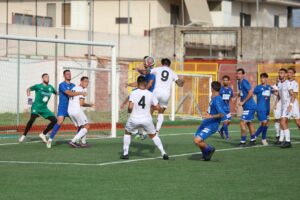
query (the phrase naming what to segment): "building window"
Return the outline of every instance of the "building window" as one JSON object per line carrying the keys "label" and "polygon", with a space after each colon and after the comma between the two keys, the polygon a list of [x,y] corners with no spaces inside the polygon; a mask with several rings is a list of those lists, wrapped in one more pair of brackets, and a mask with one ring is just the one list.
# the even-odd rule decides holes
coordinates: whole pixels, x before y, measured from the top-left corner
{"label": "building window", "polygon": [[[52,19],[52,25],[55,26],[56,24],[56,3],[47,3],[47,17],[53,18]],[[48,22],[46,22],[47,23],[48,25]],[[47,19],[45,20],[47,21]]]}
{"label": "building window", "polygon": [[30,15],[26,14],[17,13],[13,13],[12,19],[12,23],[15,24],[26,25],[35,26],[35,25],[39,26],[52,27],[53,25],[53,19],[51,17],[37,16]]}
{"label": "building window", "polygon": [[71,3],[63,3],[62,6],[62,25],[65,26],[70,26],[71,24]]}
{"label": "building window", "polygon": [[[118,24],[128,24],[128,17],[118,17],[115,19],[115,23]],[[132,18],[131,17],[129,18],[130,24],[132,24]]]}
{"label": "building window", "polygon": [[212,11],[222,11],[222,1],[217,1],[219,2],[208,2],[209,10]]}
{"label": "building window", "polygon": [[175,25],[179,24],[180,16],[180,7],[177,5],[171,5],[171,22],[169,22],[173,25]]}
{"label": "building window", "polygon": [[251,26],[251,15],[243,13],[240,13],[240,27],[244,27]]}
{"label": "building window", "polygon": [[276,15],[274,17],[274,27],[279,27],[279,17],[280,16]]}

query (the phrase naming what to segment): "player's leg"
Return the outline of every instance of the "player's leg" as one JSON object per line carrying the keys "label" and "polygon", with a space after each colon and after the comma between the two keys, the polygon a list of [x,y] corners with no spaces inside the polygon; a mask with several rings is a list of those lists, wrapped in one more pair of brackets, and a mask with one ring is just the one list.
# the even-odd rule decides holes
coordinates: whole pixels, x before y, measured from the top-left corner
{"label": "player's leg", "polygon": [[48,132],[52,129],[57,122],[57,120],[54,114],[47,108],[48,109],[44,109],[40,111],[40,115],[45,119],[49,120],[50,122],[46,128],[43,132],[39,134],[39,136],[45,144],[46,142],[47,144],[47,140],[46,136]]}
{"label": "player's leg", "polygon": [[162,126],[164,119],[164,113],[166,109],[167,108],[161,108],[158,113],[157,120],[156,129],[156,131],[158,134]]}
{"label": "player's leg", "polygon": [[205,140],[216,131],[213,130],[208,126],[202,123],[202,124],[198,129],[195,134],[194,139],[194,144],[199,147],[202,152],[202,157],[204,161],[210,161],[212,156],[215,151],[215,148],[205,143]]}
{"label": "player's leg", "polygon": [[[77,133],[73,138],[73,139],[71,140],[72,144],[76,144],[71,146],[75,147],[73,146],[87,147],[88,147],[88,146],[86,142],[86,135],[90,126],[88,125],[90,124],[86,124],[82,126],[80,126],[80,131],[78,132]],[[82,144],[79,144],[78,141],[80,141],[81,139]]]}
{"label": "player's leg", "polygon": [[262,132],[263,134],[265,123],[267,121],[267,117],[266,112],[262,111],[258,111],[257,113],[257,117],[260,123],[261,123],[258,129],[256,130],[255,135],[257,138]]}
{"label": "player's leg", "polygon": [[123,138],[123,153],[120,158],[123,159],[129,159],[129,149],[131,142],[131,133],[126,130],[125,131]]}
{"label": "player's leg", "polygon": [[288,118],[287,116],[283,116],[281,119],[280,124],[281,124],[281,128],[280,139],[279,138],[280,143],[280,147],[284,148],[288,148],[291,147],[290,132],[288,125]]}
{"label": "player's leg", "polygon": [[[77,133],[74,137],[69,143],[72,147],[89,147],[89,145],[87,145],[85,139],[86,139],[86,135],[90,126],[89,125],[87,118],[85,114],[82,110],[77,111],[79,112],[74,113],[70,113],[70,118],[71,118],[73,122],[76,127],[80,127],[79,131]],[[81,139],[82,145],[78,143]],[[83,142],[82,140],[83,137]]]}
{"label": "player's leg", "polygon": [[242,120],[240,122],[241,135],[240,146],[244,146],[246,145],[246,141],[247,135],[246,137],[247,132],[246,125],[246,121]]}
{"label": "player's leg", "polygon": [[59,130],[65,119],[65,117],[68,117],[68,108],[59,107],[58,109],[57,118],[57,122],[54,126],[50,135],[48,142],[51,143],[55,136]]}
{"label": "player's leg", "polygon": [[280,133],[281,129],[280,131],[280,119],[277,119],[277,117],[274,121],[274,126],[276,133],[276,135],[275,140],[276,138],[275,144],[278,144],[279,143]]}
{"label": "player's leg", "polygon": [[218,130],[219,134],[223,140],[224,138],[224,121],[222,121],[222,125],[220,129]]}
{"label": "player's leg", "polygon": [[268,146],[267,138],[268,124],[268,120],[264,121],[262,123],[263,130],[262,128],[262,144],[266,146],[267,144]]}
{"label": "player's leg", "polygon": [[250,122],[247,122],[247,124],[249,131],[250,135],[251,139],[250,137],[250,143],[248,144],[252,145],[255,145],[256,143],[255,129],[254,124],[251,120]]}
{"label": "player's leg", "polygon": [[161,108],[158,112],[156,128],[156,133],[159,134],[159,132],[162,126],[164,119],[164,113],[168,106],[168,101],[170,96],[171,95],[160,92],[156,93],[158,92],[154,93],[156,96],[159,102],[159,104]]}
{"label": "player's leg", "polygon": [[222,120],[223,122],[223,131],[225,135],[227,142],[230,138],[228,127],[230,123],[231,119],[231,114],[229,113],[227,113],[226,116],[224,116]]}
{"label": "player's leg", "polygon": [[29,121],[28,121],[22,136],[19,138],[19,142],[23,142],[25,139],[28,133],[36,119],[37,117],[38,119],[39,115],[32,113],[31,114]]}

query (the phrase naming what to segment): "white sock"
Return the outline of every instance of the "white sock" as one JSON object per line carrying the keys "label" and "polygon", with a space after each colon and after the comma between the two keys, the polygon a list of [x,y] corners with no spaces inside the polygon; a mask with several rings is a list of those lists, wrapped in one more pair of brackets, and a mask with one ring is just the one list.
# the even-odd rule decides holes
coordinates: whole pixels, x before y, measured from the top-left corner
{"label": "white sock", "polygon": [[123,138],[123,155],[128,155],[129,151],[129,147],[131,142],[131,135],[127,135],[125,134]]}
{"label": "white sock", "polygon": [[288,129],[286,130],[284,130],[285,140],[286,142],[290,142],[290,130]]}
{"label": "white sock", "polygon": [[86,144],[87,143],[86,140],[87,135],[84,135],[81,139],[82,144]]}
{"label": "white sock", "polygon": [[279,141],[282,142],[283,142],[285,134],[284,130],[280,130],[280,136]]}
{"label": "white sock", "polygon": [[161,141],[159,137],[157,135],[153,138],[152,139],[154,143],[158,148],[160,151],[162,156],[167,153],[165,151],[164,149]]}
{"label": "white sock", "polygon": [[276,137],[279,137],[280,135],[280,123],[276,122],[275,123],[274,125],[276,133]]}
{"label": "white sock", "polygon": [[73,144],[74,143],[80,139],[84,136],[86,135],[87,131],[87,129],[86,128],[82,128],[76,135],[72,140]]}
{"label": "white sock", "polygon": [[164,120],[164,114],[160,113],[159,113],[157,117],[157,121],[156,128],[157,131],[160,131],[161,128]]}

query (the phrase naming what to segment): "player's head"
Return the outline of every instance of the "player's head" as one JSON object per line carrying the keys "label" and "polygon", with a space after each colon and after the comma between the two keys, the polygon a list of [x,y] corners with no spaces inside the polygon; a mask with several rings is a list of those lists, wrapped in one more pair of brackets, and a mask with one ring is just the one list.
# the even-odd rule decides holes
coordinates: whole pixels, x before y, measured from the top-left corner
{"label": "player's head", "polygon": [[164,66],[170,67],[171,66],[171,62],[170,59],[166,58],[164,58],[161,60],[161,64]]}
{"label": "player's head", "polygon": [[145,56],[144,59],[144,66],[146,69],[149,68],[153,67],[155,63],[155,59],[153,57],[149,56]]}
{"label": "player's head", "polygon": [[288,71],[284,68],[281,68],[278,73],[278,76],[279,80],[284,80],[286,76],[287,72]]}
{"label": "player's head", "polygon": [[242,80],[244,78],[245,74],[245,70],[242,68],[240,68],[236,70],[236,76],[237,80]]}
{"label": "player's head", "polygon": [[264,84],[262,85],[267,84],[268,74],[266,73],[261,73],[260,76],[261,84]]}
{"label": "player's head", "polygon": [[49,82],[49,75],[47,73],[43,73],[45,74],[42,74],[42,79],[43,83],[48,84]]}
{"label": "player's head", "polygon": [[218,92],[216,93],[220,92],[221,87],[221,83],[217,81],[213,81],[211,84],[211,88],[212,92]]}
{"label": "player's head", "polygon": [[69,70],[64,70],[63,75],[64,75],[64,79],[67,81],[70,81],[71,79],[71,71]]}
{"label": "player's head", "polygon": [[89,84],[89,78],[87,76],[83,76],[82,78],[81,76],[80,84],[83,88],[87,88]]}
{"label": "player's head", "polygon": [[288,67],[287,74],[287,78],[289,79],[293,79],[295,75],[296,71],[294,68],[290,67],[289,69]]}
{"label": "player's head", "polygon": [[144,89],[146,86],[146,78],[145,77],[141,75],[141,77],[140,75],[137,79],[138,88],[140,88]]}
{"label": "player's head", "polygon": [[230,81],[230,77],[228,75],[224,75],[222,78],[222,83],[224,87],[227,87],[229,85]]}

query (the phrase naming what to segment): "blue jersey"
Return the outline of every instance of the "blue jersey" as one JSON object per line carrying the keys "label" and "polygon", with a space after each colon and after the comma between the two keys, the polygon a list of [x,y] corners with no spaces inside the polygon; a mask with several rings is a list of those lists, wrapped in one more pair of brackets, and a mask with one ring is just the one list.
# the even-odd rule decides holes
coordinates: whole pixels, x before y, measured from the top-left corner
{"label": "blue jersey", "polygon": [[156,79],[155,75],[150,73],[151,74],[146,74],[145,76],[147,85],[152,79],[153,83],[152,85],[151,88],[147,89],[151,92],[153,92],[153,91],[155,87],[155,83]]}
{"label": "blue jersey", "polygon": [[[251,90],[251,86],[249,82],[245,79],[238,81],[238,88],[240,93],[241,101],[244,101],[248,95],[250,90]],[[248,99],[248,101],[244,103],[243,108],[245,110],[256,110],[256,104],[253,98],[254,97],[250,97],[250,99]]]}
{"label": "blue jersey", "polygon": [[[224,104],[223,100],[221,96],[217,96],[211,99],[210,103],[209,107],[207,111],[210,115],[223,114],[225,117],[226,113],[224,110]],[[222,118],[213,118],[209,119],[206,119],[202,122],[205,123],[214,123],[218,124],[220,123]]]}
{"label": "blue jersey", "polygon": [[230,113],[230,100],[233,96],[233,92],[232,88],[228,87],[221,87],[220,93],[220,97],[221,96],[223,100],[225,105],[224,110],[226,113]]}
{"label": "blue jersey", "polygon": [[68,109],[69,99],[68,95],[64,93],[66,92],[64,91],[70,90],[75,87],[75,84],[72,83],[68,84],[68,83],[64,81],[65,82],[60,83],[59,86],[59,103],[58,108],[64,109]]}
{"label": "blue jersey", "polygon": [[266,111],[268,114],[270,111],[270,99],[272,91],[272,87],[270,85],[262,86],[264,85],[259,85],[255,87],[254,92],[254,93],[257,97],[257,111]]}

